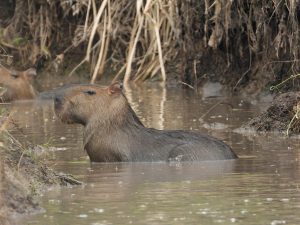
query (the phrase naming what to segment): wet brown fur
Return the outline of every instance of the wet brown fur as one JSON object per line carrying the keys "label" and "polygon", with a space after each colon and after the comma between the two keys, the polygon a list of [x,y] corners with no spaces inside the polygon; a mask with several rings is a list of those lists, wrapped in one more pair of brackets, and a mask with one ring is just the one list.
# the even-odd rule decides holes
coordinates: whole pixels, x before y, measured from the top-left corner
{"label": "wet brown fur", "polygon": [[74,85],[66,88],[55,96],[55,109],[56,113],[64,123],[79,123],[85,126],[84,137],[84,147],[92,161],[101,162],[124,161],[163,161],[202,160],[213,160],[232,159],[236,158],[235,153],[226,144],[219,140],[210,136],[187,131],[173,130],[159,130],[148,128],[143,125],[130,106],[122,91],[121,85],[117,83],[107,87],[102,87],[94,85]]}
{"label": "wet brown fur", "polygon": [[36,97],[37,93],[34,88],[33,85],[34,76],[36,76],[36,70],[33,68],[24,71],[20,71],[10,70],[6,68],[2,67],[0,67],[0,82],[1,86],[3,86],[2,90],[0,92],[0,102],[9,102],[17,100],[27,99],[31,99]]}

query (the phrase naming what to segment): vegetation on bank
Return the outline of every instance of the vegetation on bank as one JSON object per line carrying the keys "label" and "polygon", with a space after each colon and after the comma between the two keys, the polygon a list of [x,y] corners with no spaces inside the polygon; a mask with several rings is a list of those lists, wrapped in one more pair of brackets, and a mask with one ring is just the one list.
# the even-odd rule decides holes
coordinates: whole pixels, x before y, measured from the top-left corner
{"label": "vegetation on bank", "polygon": [[9,224],[8,217],[14,214],[32,213],[41,209],[35,197],[51,186],[56,185],[60,185],[64,186],[69,185],[77,185],[82,183],[72,177],[72,176],[57,172],[49,168],[41,159],[43,157],[38,157],[34,147],[25,146],[18,142],[6,129],[10,122],[9,115],[4,114],[0,115],[0,224]]}
{"label": "vegetation on bank", "polygon": [[22,66],[28,65],[42,67],[49,62],[56,68],[66,63],[66,59],[76,62],[71,73],[75,72],[79,67],[84,65],[90,68],[92,82],[109,70],[114,78],[124,78],[125,82],[131,80],[144,80],[151,77],[157,77],[162,80],[174,78],[190,84],[198,85],[204,79],[218,80],[235,89],[246,87],[251,93],[269,83],[278,83],[286,78],[299,72],[299,44],[300,2],[292,0],[277,0],[273,1],[259,0],[252,1],[202,0],[183,1],[179,0],[137,0],[133,1],[119,0],[75,0],[67,1],[27,0],[5,0],[0,3],[1,12],[5,11],[0,17],[0,51],[2,62],[11,63],[21,62]]}
{"label": "vegetation on bank", "polygon": [[287,136],[292,133],[295,134],[299,134],[300,130],[299,112],[300,112],[300,92],[287,92],[276,96],[271,105],[262,113],[256,117],[253,118],[248,122],[244,125],[244,128],[250,128],[255,130],[253,131],[264,132],[276,132],[285,133]]}

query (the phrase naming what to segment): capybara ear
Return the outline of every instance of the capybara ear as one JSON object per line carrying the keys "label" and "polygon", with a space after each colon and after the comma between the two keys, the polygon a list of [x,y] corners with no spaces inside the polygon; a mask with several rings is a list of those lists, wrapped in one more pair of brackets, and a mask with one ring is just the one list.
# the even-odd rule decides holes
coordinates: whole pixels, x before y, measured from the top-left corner
{"label": "capybara ear", "polygon": [[121,93],[123,89],[123,84],[120,82],[116,82],[112,84],[108,87],[108,93],[111,95],[117,93]]}
{"label": "capybara ear", "polygon": [[36,69],[34,68],[30,68],[24,72],[24,74],[30,77],[33,77],[37,75]]}

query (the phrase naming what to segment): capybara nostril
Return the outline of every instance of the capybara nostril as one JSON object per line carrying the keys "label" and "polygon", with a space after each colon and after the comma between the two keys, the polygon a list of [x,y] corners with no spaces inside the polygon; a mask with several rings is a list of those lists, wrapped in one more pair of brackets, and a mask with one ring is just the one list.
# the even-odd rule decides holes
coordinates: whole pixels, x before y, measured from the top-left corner
{"label": "capybara nostril", "polygon": [[61,98],[59,96],[55,96],[54,101],[55,105],[61,104],[62,102]]}

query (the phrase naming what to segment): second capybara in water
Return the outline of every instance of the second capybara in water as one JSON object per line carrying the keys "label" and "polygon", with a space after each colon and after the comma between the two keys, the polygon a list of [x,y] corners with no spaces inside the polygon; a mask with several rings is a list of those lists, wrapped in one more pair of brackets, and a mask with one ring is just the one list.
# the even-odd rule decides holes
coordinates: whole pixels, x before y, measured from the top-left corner
{"label": "second capybara in water", "polygon": [[107,87],[103,87],[95,85],[73,85],[65,88],[64,91],[57,94],[54,101],[56,114],[64,123],[78,123],[84,125],[84,147],[92,162],[139,161],[194,161],[235,159],[237,157],[230,147],[223,142],[213,137],[206,135],[187,131],[177,130],[159,130],[145,127],[139,119],[131,107],[122,91],[121,84],[116,83]]}
{"label": "second capybara in water", "polygon": [[37,93],[33,86],[34,77],[36,76],[36,70],[33,68],[23,71],[17,71],[8,69],[0,66],[0,85],[3,85],[2,90],[0,90],[0,102],[9,102],[17,100],[27,99],[31,99],[36,97]]}

